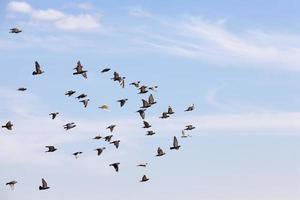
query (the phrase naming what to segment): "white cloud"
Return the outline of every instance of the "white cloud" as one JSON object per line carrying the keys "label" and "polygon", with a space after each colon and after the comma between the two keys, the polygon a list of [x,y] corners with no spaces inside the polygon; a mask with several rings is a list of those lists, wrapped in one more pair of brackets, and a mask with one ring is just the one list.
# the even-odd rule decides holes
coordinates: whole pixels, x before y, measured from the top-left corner
{"label": "white cloud", "polygon": [[32,8],[31,7],[28,3],[24,2],[21,2],[13,1],[11,3],[10,1],[7,7],[8,10],[12,12],[26,13],[30,13],[32,12]]}

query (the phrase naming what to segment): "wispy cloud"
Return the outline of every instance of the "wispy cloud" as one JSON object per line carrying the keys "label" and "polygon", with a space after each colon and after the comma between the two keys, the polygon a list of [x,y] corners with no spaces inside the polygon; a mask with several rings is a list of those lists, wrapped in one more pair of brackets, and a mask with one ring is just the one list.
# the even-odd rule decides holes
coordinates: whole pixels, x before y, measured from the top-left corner
{"label": "wispy cloud", "polygon": [[136,6],[134,7],[130,7],[128,13],[130,16],[139,17],[151,17],[152,15],[151,13],[145,10],[141,7],[140,6]]}

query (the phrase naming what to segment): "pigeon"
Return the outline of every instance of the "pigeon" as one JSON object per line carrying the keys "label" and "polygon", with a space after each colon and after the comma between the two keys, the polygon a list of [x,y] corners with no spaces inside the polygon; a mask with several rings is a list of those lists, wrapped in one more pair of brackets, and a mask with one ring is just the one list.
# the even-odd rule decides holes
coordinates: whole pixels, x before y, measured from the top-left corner
{"label": "pigeon", "polygon": [[121,107],[123,107],[125,105],[126,101],[128,101],[127,97],[126,99],[123,99],[116,101],[119,102]]}
{"label": "pigeon", "polygon": [[100,106],[99,108],[104,110],[108,110],[109,108],[109,106],[104,104],[105,105]]}
{"label": "pigeon", "polygon": [[69,97],[72,96],[75,92],[76,94],[76,91],[70,90],[65,93],[65,95]]}
{"label": "pigeon", "polygon": [[159,146],[157,150],[157,155],[155,156],[159,157],[165,155],[165,153]]}
{"label": "pigeon", "polygon": [[148,163],[141,163],[136,166],[138,167],[147,167]]}
{"label": "pigeon", "polygon": [[155,132],[151,130],[146,132],[148,133],[145,135],[150,136],[155,134]]}
{"label": "pigeon", "polygon": [[110,68],[106,68],[101,71],[101,73],[103,73],[107,72],[111,70]]}
{"label": "pigeon", "polygon": [[157,91],[158,86],[152,86],[154,87],[149,87],[149,90],[151,90],[155,92]]}
{"label": "pigeon", "polygon": [[148,99],[148,103],[151,105],[153,105],[157,103],[157,101],[156,103],[152,94],[151,93]]}
{"label": "pigeon", "polygon": [[57,150],[58,149],[53,146],[47,146],[45,147],[49,149],[45,152],[53,152]]}
{"label": "pigeon", "polygon": [[118,149],[119,148],[120,140],[118,140],[110,142],[110,144],[114,144],[114,146]]}
{"label": "pigeon", "polygon": [[75,98],[79,99],[87,97],[87,95],[85,94],[81,94]]}
{"label": "pigeon", "polygon": [[192,130],[196,128],[192,125],[187,125],[185,129],[183,130]]}
{"label": "pigeon", "polygon": [[11,28],[9,33],[13,33],[17,34],[21,32],[22,32],[22,30],[18,28],[14,27],[16,28]]}
{"label": "pigeon", "polygon": [[71,155],[74,155],[76,159],[78,158],[81,153],[82,155],[82,152],[76,152]]}
{"label": "pigeon", "polygon": [[143,175],[142,180],[141,178],[140,182],[146,182],[150,179],[145,175]]}
{"label": "pigeon", "polygon": [[105,141],[110,142],[113,136],[114,135],[107,135],[109,136],[105,136],[104,139]]}
{"label": "pigeon", "polygon": [[148,92],[147,87],[148,86],[142,86],[138,89],[141,91],[137,94],[143,94]]}
{"label": "pigeon", "polygon": [[150,105],[146,100],[142,99],[142,103],[143,103],[142,107],[139,108],[147,108],[151,107],[151,103]]}
{"label": "pigeon", "polygon": [[174,114],[174,113],[170,105],[168,108],[167,114],[172,115],[170,114]]}
{"label": "pigeon", "polygon": [[141,128],[150,128],[151,126],[148,122],[144,121],[143,120],[144,125],[145,126]]}
{"label": "pigeon", "polygon": [[115,171],[118,172],[119,170],[119,164],[121,163],[117,162],[119,163],[113,163],[108,166],[110,166],[114,167]]}
{"label": "pigeon", "polygon": [[2,128],[6,128],[8,130],[12,130],[13,124],[12,125],[11,121],[9,121],[4,125],[3,124]]}
{"label": "pigeon", "polygon": [[159,118],[164,119],[170,117],[167,112],[163,112],[161,117]]}
{"label": "pigeon", "polygon": [[146,109],[141,109],[135,112],[138,112],[141,118],[144,119],[145,119],[145,113]]}
{"label": "pigeon", "polygon": [[26,91],[27,89],[28,88],[21,87],[16,90],[21,91]]}
{"label": "pigeon", "polygon": [[19,183],[18,182],[14,180],[13,181],[7,182],[6,185],[10,186],[11,190],[14,190],[15,184]]}
{"label": "pigeon", "polygon": [[54,120],[59,113],[60,112],[53,112],[48,115],[51,115],[51,118]]}
{"label": "pigeon", "polygon": [[98,140],[102,138],[100,135],[98,135],[93,138],[93,139]]}
{"label": "pigeon", "polygon": [[114,81],[119,81],[117,82],[121,83],[123,78],[118,74],[120,73],[114,72],[113,74],[113,78],[110,78]]}
{"label": "pigeon", "polygon": [[49,187],[48,186],[48,185],[46,181],[42,178],[42,186],[39,186],[39,190],[45,190],[51,188]]}
{"label": "pigeon", "polygon": [[82,102],[85,108],[88,106],[88,101],[89,103],[90,99],[86,99],[79,101]]}
{"label": "pigeon", "polygon": [[68,123],[63,126],[65,130],[68,130],[73,128],[76,127],[75,123],[73,122],[69,123]]}
{"label": "pigeon", "polygon": [[35,63],[35,71],[32,72],[32,75],[38,75],[44,73],[44,71],[42,71],[40,66],[38,62],[36,60]]}
{"label": "pigeon", "polygon": [[109,126],[105,129],[109,129],[111,133],[112,131],[113,133],[113,131],[116,126],[117,125],[111,125]]}
{"label": "pigeon", "polygon": [[104,147],[100,148],[95,149],[96,152],[97,150],[97,154],[99,157],[106,148]]}
{"label": "pigeon", "polygon": [[170,147],[170,150],[176,149],[174,150],[179,150],[180,146],[179,144],[178,146],[178,141],[176,137],[177,136],[174,136],[173,141],[173,145],[174,146]]}
{"label": "pigeon", "polygon": [[186,134],[184,130],[182,130],[182,134],[181,138],[185,138],[190,137],[192,136]]}
{"label": "pigeon", "polygon": [[77,71],[72,74],[74,75],[76,75],[81,74],[86,80],[87,78],[87,71],[85,70],[83,70],[83,65],[82,67],[80,60],[79,62],[78,60],[77,65],[77,66],[73,69]]}
{"label": "pigeon", "polygon": [[188,111],[192,111],[196,108],[195,107],[193,103],[192,105],[188,107],[185,111],[187,112]]}
{"label": "pigeon", "polygon": [[136,87],[137,88],[139,88],[140,81],[136,81],[138,82],[133,82],[128,85],[132,85]]}

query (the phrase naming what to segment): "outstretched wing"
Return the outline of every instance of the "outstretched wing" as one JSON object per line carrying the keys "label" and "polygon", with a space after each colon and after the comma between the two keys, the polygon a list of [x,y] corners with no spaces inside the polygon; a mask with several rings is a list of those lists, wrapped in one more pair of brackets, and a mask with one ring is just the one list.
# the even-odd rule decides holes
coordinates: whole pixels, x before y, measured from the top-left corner
{"label": "outstretched wing", "polygon": [[42,177],[42,187],[44,188],[48,187],[47,184],[47,183]]}
{"label": "outstretched wing", "polygon": [[178,141],[176,137],[177,136],[174,136],[173,143],[173,144],[174,147],[178,147]]}
{"label": "outstretched wing", "polygon": [[36,61],[35,62],[35,68],[36,72],[40,72],[41,70],[39,63]]}

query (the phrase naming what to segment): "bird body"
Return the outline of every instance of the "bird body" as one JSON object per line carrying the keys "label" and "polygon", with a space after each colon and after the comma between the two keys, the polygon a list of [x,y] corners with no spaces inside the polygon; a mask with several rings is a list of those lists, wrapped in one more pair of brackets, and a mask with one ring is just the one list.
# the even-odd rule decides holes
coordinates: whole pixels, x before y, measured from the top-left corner
{"label": "bird body", "polygon": [[83,70],[83,65],[82,67],[80,60],[79,62],[78,60],[77,65],[77,66],[73,69],[77,71],[72,74],[74,75],[76,75],[81,74],[86,80],[87,78],[87,70]]}
{"label": "bird body", "polygon": [[178,149],[182,146],[178,145],[178,141],[176,137],[177,136],[174,136],[173,141],[173,145],[174,146],[170,147],[170,150],[176,149],[174,150],[180,150]]}
{"label": "bird body", "polygon": [[10,33],[14,33],[17,34],[21,32],[22,32],[22,30],[18,28],[14,27],[16,28],[11,28],[10,31]]}
{"label": "bird body", "polygon": [[89,103],[90,99],[86,99],[79,101],[82,102],[85,108],[88,106],[88,101]]}
{"label": "bird body", "polygon": [[119,165],[120,163],[118,161],[117,163],[113,163],[108,166],[110,166],[114,167],[115,171],[118,172],[119,170]]}
{"label": "bird body", "polygon": [[192,111],[196,108],[195,107],[193,103],[192,105],[188,107],[185,111],[185,112]]}
{"label": "bird body", "polygon": [[114,135],[107,135],[109,136],[105,136],[104,139],[105,141],[110,142],[113,136]]}
{"label": "bird body", "polygon": [[112,131],[113,133],[113,131],[116,126],[117,125],[111,125],[109,126],[105,129],[109,129],[111,133]]}
{"label": "bird body", "polygon": [[87,95],[83,93],[84,94],[81,94],[75,98],[80,99],[87,97]]}
{"label": "bird body", "polygon": [[100,148],[95,149],[96,152],[97,150],[97,154],[99,157],[106,148],[104,147]]}
{"label": "bird body", "polygon": [[148,163],[141,163],[136,166],[138,167],[147,167]]}
{"label": "bird body", "polygon": [[110,142],[110,144],[112,144],[118,149],[119,148],[120,140],[118,140]]}
{"label": "bird body", "polygon": [[73,128],[76,127],[75,123],[73,122],[69,123],[68,123],[63,126],[65,130],[68,130]]}
{"label": "bird body", "polygon": [[157,150],[157,155],[155,156],[159,157],[165,155],[165,153],[159,146]]}
{"label": "bird body", "polygon": [[148,86],[143,86],[145,85],[142,86],[138,89],[141,91],[137,94],[143,94],[148,92],[147,87]]}
{"label": "bird body", "polygon": [[151,93],[148,99],[148,103],[151,105],[153,105],[157,103],[157,101],[156,103],[152,94]]}
{"label": "bird body", "polygon": [[145,135],[150,136],[155,134],[155,132],[151,130],[146,132],[148,133]]}
{"label": "bird body", "polygon": [[147,121],[143,121],[144,125],[145,126],[141,128],[150,128],[151,126]]}
{"label": "bird body", "polygon": [[174,114],[173,110],[170,105],[168,108],[167,114],[170,114],[168,115]]}
{"label": "bird body", "polygon": [[149,179],[145,174],[140,181],[141,182],[147,182]]}
{"label": "bird body", "polygon": [[163,112],[161,117],[159,118],[164,119],[170,117],[167,112]]}
{"label": "bird body", "polygon": [[100,72],[103,73],[110,71],[110,68],[105,68]]}
{"label": "bird body", "polygon": [[71,155],[74,155],[76,159],[78,158],[81,153],[82,155],[82,152],[76,152]]}
{"label": "bird body", "polygon": [[183,130],[192,130],[196,128],[192,125],[187,125],[185,129]]}
{"label": "bird body", "polygon": [[138,112],[141,118],[144,119],[145,119],[145,113],[146,109],[141,109],[135,112]]}
{"label": "bird body", "polygon": [[142,107],[139,108],[147,108],[151,107],[151,103],[150,105],[146,100],[142,99],[142,103],[143,103]]}
{"label": "bird body", "polygon": [[119,102],[120,103],[120,107],[123,107],[128,100],[126,97],[125,99],[121,99],[116,102]]}
{"label": "bird body", "polygon": [[36,60],[35,62],[35,71],[32,72],[32,75],[39,75],[43,73],[45,72],[43,71],[42,71],[40,66],[38,62]]}
{"label": "bird body", "polygon": [[58,149],[53,146],[47,146],[45,147],[49,149],[45,152],[53,152],[57,150]]}
{"label": "bird body", "polygon": [[109,108],[109,106],[105,104],[99,107],[99,108],[104,110],[108,110]]}
{"label": "bird body", "polygon": [[6,185],[10,186],[11,190],[14,190],[15,184],[19,183],[18,182],[14,180],[13,181],[7,182]]}
{"label": "bird body", "polygon": [[9,121],[4,125],[3,124],[2,128],[6,128],[8,130],[12,130],[13,124],[12,125],[11,121]]}
{"label": "bird body", "polygon": [[51,188],[49,187],[48,186],[48,185],[46,181],[42,178],[42,186],[39,186],[39,190],[45,190]]}
{"label": "bird body", "polygon": [[21,87],[16,90],[21,91],[26,91],[27,89],[28,88]]}
{"label": "bird body", "polygon": [[128,85],[132,85],[136,87],[137,88],[139,88],[140,81],[136,81],[138,82],[133,82]]}
{"label": "bird body", "polygon": [[72,96],[75,92],[76,94],[76,91],[70,90],[65,93],[65,95],[69,97]]}
{"label": "bird body", "polygon": [[53,112],[48,115],[51,115],[51,118],[54,120],[59,113],[60,112]]}

